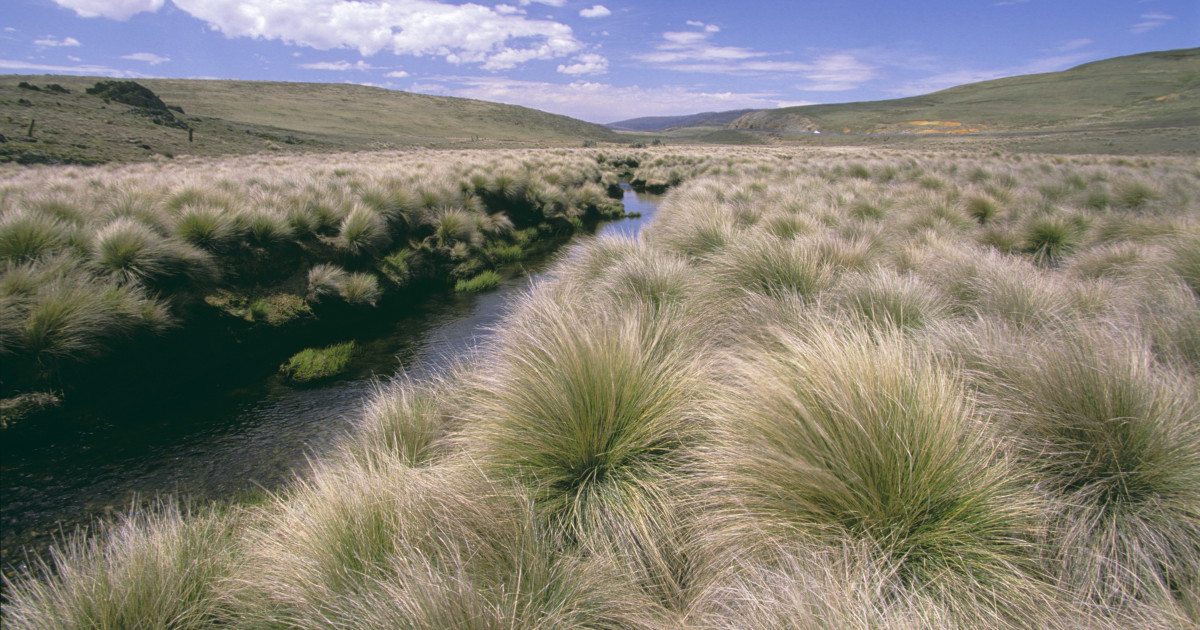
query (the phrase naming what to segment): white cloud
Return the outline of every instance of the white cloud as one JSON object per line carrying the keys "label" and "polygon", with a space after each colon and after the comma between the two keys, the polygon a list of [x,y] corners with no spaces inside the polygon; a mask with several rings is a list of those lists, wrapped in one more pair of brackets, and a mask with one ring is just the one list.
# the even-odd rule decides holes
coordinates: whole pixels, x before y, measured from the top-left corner
{"label": "white cloud", "polygon": [[378,67],[373,66],[362,60],[360,60],[353,64],[344,60],[333,62],[317,62],[300,64],[299,68],[314,70],[344,71],[353,70],[361,71],[383,69]]}
{"label": "white cloud", "polygon": [[58,5],[72,9],[81,17],[104,17],[122,21],[140,12],[155,12],[163,6],[165,0],[54,0]]}
{"label": "white cloud", "polygon": [[60,65],[40,64],[16,60],[0,59],[0,70],[27,71],[55,74],[64,74],[136,78],[145,78],[149,75],[140,73],[116,69],[104,66],[92,65],[64,66]]}
{"label": "white cloud", "polygon": [[[528,19],[515,6],[504,4],[494,8],[472,3],[454,4],[432,0],[360,0],[352,2],[332,0],[173,0],[174,5],[229,37],[261,38],[324,50],[347,48],[356,50],[365,57],[386,50],[398,55],[435,56],[456,64],[477,64],[488,70],[508,69],[532,60],[546,60],[567,57],[583,48],[568,25],[551,20]],[[54,0],[82,15],[125,19],[138,12],[158,10],[165,0]],[[542,4],[561,7],[566,0],[536,0]],[[524,7],[534,0],[520,0]]]}
{"label": "white cloud", "polygon": [[535,2],[546,5],[557,7],[561,7],[565,5],[565,0],[519,0],[519,4],[522,6],[527,6]]}
{"label": "white cloud", "polygon": [[819,56],[814,62],[806,64],[796,72],[809,82],[796,87],[802,90],[813,91],[843,91],[857,88],[863,83],[876,77],[876,67],[865,63],[848,53],[832,53]]}
{"label": "white cloud", "polygon": [[78,40],[72,37],[67,37],[60,40],[52,36],[46,36],[33,42],[36,46],[53,47],[78,47],[82,45]]}
{"label": "white cloud", "polygon": [[1174,16],[1159,12],[1142,14],[1140,17],[1143,21],[1133,25],[1129,30],[1135,34],[1142,34],[1155,29],[1164,25],[1169,21],[1174,19]]}
{"label": "white cloud", "polygon": [[646,88],[635,86],[621,87],[599,82],[575,81],[565,85],[530,81],[516,81],[498,77],[443,77],[439,81],[411,85],[412,91],[469,98],[520,105],[595,122],[609,122],[644,116],[669,115],[751,108],[772,108],[806,104],[782,99],[775,93],[708,92],[677,86]]}
{"label": "white cloud", "polygon": [[579,13],[580,16],[586,18],[599,18],[611,16],[612,12],[608,8],[602,5],[595,5],[590,8],[583,9]]}
{"label": "white cloud", "polygon": [[122,56],[122,59],[145,62],[153,66],[170,61],[170,58],[161,56],[152,53],[140,52]]}
{"label": "white cloud", "polygon": [[603,56],[598,54],[588,53],[575,57],[570,65],[560,64],[557,69],[557,72],[574,76],[606,73],[608,68],[608,60]]}
{"label": "white cloud", "polygon": [[408,72],[401,70],[397,70],[386,73],[385,77],[396,78],[405,78],[411,76]]}

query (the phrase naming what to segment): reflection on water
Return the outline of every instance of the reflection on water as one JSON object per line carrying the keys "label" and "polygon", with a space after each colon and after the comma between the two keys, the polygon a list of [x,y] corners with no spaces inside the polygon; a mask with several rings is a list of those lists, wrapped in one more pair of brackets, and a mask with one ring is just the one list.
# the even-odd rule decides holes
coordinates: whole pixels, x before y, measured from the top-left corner
{"label": "reflection on water", "polygon": [[[364,350],[353,374],[325,386],[299,389],[284,385],[271,373],[253,375],[253,380],[232,385],[219,381],[195,383],[184,391],[152,398],[119,395],[102,409],[96,409],[50,431],[29,427],[0,433],[0,491],[0,560],[7,575],[22,564],[27,549],[44,549],[59,531],[69,532],[104,514],[125,509],[136,496],[145,498],[173,494],[204,500],[222,500],[260,489],[276,489],[304,467],[308,457],[320,454],[357,421],[379,378],[387,378],[401,368],[415,378],[441,369],[479,342],[503,317],[507,305],[549,262],[527,263],[523,271],[503,281],[498,289],[481,295],[440,294],[429,297],[417,308],[409,309],[387,329],[356,340]],[[600,227],[598,235],[635,235],[654,213],[656,199],[626,190],[624,201],[628,212],[643,212],[643,217],[609,223]]]}

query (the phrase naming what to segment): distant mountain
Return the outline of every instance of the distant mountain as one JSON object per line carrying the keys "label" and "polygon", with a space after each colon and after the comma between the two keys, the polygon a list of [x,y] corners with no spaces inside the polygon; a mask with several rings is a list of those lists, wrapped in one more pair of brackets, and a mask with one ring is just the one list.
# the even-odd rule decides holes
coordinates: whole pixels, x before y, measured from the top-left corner
{"label": "distant mountain", "polygon": [[743,109],[720,112],[707,112],[683,116],[644,117],[609,123],[604,126],[610,129],[625,131],[652,132],[694,127],[722,127],[755,110],[751,109]]}
{"label": "distant mountain", "polygon": [[846,133],[861,134],[890,133],[940,133],[1015,132],[1053,129],[1183,127],[1200,125],[1200,47],[1134,55],[1093,62],[1060,72],[1019,76],[963,85],[922,96],[867,102],[793,107],[749,112],[727,125],[731,129],[747,131]]}

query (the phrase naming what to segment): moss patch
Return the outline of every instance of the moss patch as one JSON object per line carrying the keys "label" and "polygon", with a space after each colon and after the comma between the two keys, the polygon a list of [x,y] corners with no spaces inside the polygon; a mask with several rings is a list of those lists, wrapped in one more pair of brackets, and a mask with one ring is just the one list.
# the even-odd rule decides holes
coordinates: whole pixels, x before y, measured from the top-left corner
{"label": "moss patch", "polygon": [[485,271],[469,279],[459,280],[455,286],[455,290],[459,292],[479,292],[495,288],[500,283],[500,275],[494,271]]}
{"label": "moss patch", "polygon": [[294,355],[280,367],[280,373],[288,380],[295,383],[308,383],[334,377],[344,372],[349,366],[357,350],[357,346],[354,340],[318,349],[314,348],[308,348]]}

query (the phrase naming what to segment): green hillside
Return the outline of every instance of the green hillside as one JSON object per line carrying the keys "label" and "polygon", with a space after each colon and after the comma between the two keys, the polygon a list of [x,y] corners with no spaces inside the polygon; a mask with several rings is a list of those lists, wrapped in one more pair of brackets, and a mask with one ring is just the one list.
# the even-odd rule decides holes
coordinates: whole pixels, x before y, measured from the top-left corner
{"label": "green hillside", "polygon": [[732,129],[750,130],[869,134],[874,133],[996,133],[1049,130],[1122,128],[1187,127],[1200,125],[1200,48],[1133,55],[1085,64],[1065,71],[1013,77],[959,86],[927,95],[881,101],[795,107],[751,112],[729,125]]}
{"label": "green hillside", "polygon": [[619,141],[617,134],[599,125],[522,107],[458,98],[414,94],[359,85],[174,79],[137,80],[170,106],[183,110],[174,114],[180,125],[161,125],[145,112],[85,92],[102,78],[92,77],[8,75],[0,78],[0,161],[88,163],[148,159],[156,155],[174,156],[187,155],[206,156],[255,153],[365,150],[413,147],[577,146],[584,141]]}

